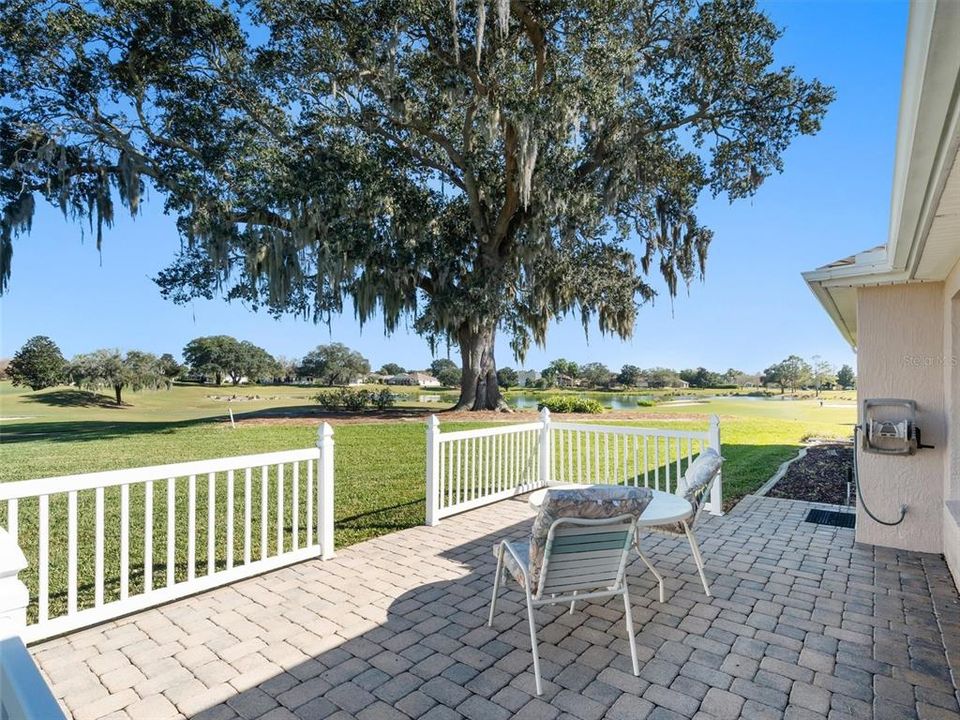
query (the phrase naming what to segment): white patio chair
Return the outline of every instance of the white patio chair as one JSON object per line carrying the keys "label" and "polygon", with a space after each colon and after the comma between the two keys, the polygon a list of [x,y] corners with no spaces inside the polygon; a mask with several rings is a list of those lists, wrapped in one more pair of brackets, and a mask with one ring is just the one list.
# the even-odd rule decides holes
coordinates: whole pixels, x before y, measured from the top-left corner
{"label": "white patio chair", "polygon": [[502,541],[493,548],[497,561],[488,625],[492,625],[503,572],[508,570],[525,591],[537,694],[542,694],[542,689],[534,609],[544,605],[570,602],[571,614],[576,601],[622,596],[625,608],[625,620],[634,673],[638,676],[639,670],[629,594],[625,573],[629,552],[636,535],[636,521],[651,500],[651,493],[645,488],[611,487],[574,490],[550,489],[535,519],[529,541]]}
{"label": "white patio chair", "polygon": [[[693,528],[705,505],[704,500],[708,498],[714,483],[719,475],[723,459],[715,448],[705,448],[690,465],[678,483],[674,494],[685,498],[692,504],[693,512],[689,519],[667,525],[651,526],[643,528],[655,532],[672,535],[681,535],[687,538],[705,593],[708,597],[712,596],[704,570],[705,566]],[[658,581],[659,585],[660,603],[665,601],[663,579],[645,555],[640,551],[639,532],[635,542],[636,549],[641,558]]]}

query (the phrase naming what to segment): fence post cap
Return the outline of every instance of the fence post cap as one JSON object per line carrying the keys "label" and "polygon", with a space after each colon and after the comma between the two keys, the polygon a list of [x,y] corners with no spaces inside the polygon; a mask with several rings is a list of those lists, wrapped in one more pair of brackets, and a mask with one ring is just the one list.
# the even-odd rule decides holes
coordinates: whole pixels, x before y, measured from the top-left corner
{"label": "fence post cap", "polygon": [[439,428],[440,423],[439,420],[435,414],[431,414],[427,420],[428,429],[433,430]]}
{"label": "fence post cap", "polygon": [[539,416],[543,421],[548,421],[550,418],[550,411],[548,407],[544,406],[540,411]]}
{"label": "fence post cap", "polygon": [[720,423],[720,419],[718,415],[715,414],[710,416],[710,425],[713,426],[719,426]]}
{"label": "fence post cap", "polygon": [[318,429],[318,440],[322,441],[326,439],[332,438],[334,433],[331,425],[327,422],[323,422]]}

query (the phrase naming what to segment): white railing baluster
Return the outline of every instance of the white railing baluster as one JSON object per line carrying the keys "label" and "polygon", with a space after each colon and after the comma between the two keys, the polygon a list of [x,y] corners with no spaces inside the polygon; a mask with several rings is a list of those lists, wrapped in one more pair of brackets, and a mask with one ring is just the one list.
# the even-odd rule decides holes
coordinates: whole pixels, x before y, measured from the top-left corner
{"label": "white railing baluster", "polygon": [[649,439],[647,435],[642,436],[643,448],[643,463],[644,487],[649,487],[649,456],[648,451]]}
{"label": "white railing baluster", "polygon": [[276,550],[278,555],[283,554],[284,542],[285,525],[284,516],[284,464],[280,462],[277,466],[277,518],[276,541]]}
{"label": "white railing baluster", "polygon": [[167,563],[166,584],[168,588],[175,584],[175,539],[176,535],[175,522],[175,491],[176,479],[172,477],[167,479],[167,535],[166,540],[167,548]]}
{"label": "white railing baluster", "polygon": [[481,439],[481,466],[482,470],[481,477],[481,481],[483,488],[483,494],[488,495],[491,491],[489,467],[488,461],[490,453],[489,450],[490,440],[489,436]]}
{"label": "white railing baluster", "polygon": [[292,549],[295,550],[299,549],[299,462],[293,462],[292,492]]}
{"label": "white railing baluster", "polygon": [[309,548],[313,543],[313,484],[314,480],[313,469],[314,465],[312,461],[306,461],[307,476],[306,487],[306,544]]}
{"label": "white railing baluster", "polygon": [[434,523],[439,522],[439,513],[447,506],[449,491],[449,474],[448,461],[449,443],[442,442],[438,436],[436,439],[436,453],[439,470],[438,475],[438,500],[436,510],[436,515],[433,519]]}
{"label": "white railing baluster", "polygon": [[453,444],[457,452],[456,469],[457,467],[457,488],[454,494],[455,500],[450,505],[456,505],[463,502],[463,497],[460,493],[460,480],[461,468],[463,464],[461,460],[461,456],[463,453],[462,444],[459,440]]}
{"label": "white railing baluster", "polygon": [[149,479],[145,484],[144,509],[144,554],[143,558],[144,582],[144,593],[150,593],[153,588],[153,541],[154,511],[153,507],[154,481]]}
{"label": "white railing baluster", "polygon": [[[603,478],[606,468],[601,469],[600,448],[600,437],[598,432],[594,430],[593,434],[594,456],[594,474],[593,479],[596,483],[598,478]],[[608,438],[605,434],[603,438]]]}
{"label": "white railing baluster", "polygon": [[250,564],[252,556],[251,540],[252,528],[252,467],[245,467],[244,486],[244,565]]}
{"label": "white railing baluster", "polygon": [[234,470],[230,469],[227,473],[226,543],[226,567],[229,571],[234,565],[234,523],[235,479]]}
{"label": "white railing baluster", "polygon": [[654,463],[655,485],[656,490],[661,490],[660,477],[660,463],[659,458],[660,436],[654,436],[653,438],[654,452]]}
{"label": "white railing baluster", "polygon": [[196,475],[189,475],[188,480],[188,526],[187,539],[188,545],[187,570],[188,582],[194,581],[195,577],[196,543]]}
{"label": "white railing baluster", "polygon": [[663,437],[664,445],[664,457],[665,479],[665,486],[664,490],[667,492],[672,492],[671,485],[671,468],[670,445],[670,437]]}
{"label": "white railing baluster", "polygon": [[675,485],[679,482],[682,475],[681,469],[682,455],[681,438],[677,437],[675,440],[676,448],[676,466]]}
{"label": "white railing baluster", "polygon": [[603,470],[601,474],[606,484],[609,484],[611,480],[610,475],[610,459],[609,455],[610,445],[609,441],[610,435],[605,433],[603,435],[604,440],[603,459]]}
{"label": "white railing baluster", "polygon": [[129,485],[125,484],[120,487],[121,495],[120,537],[120,600],[126,600],[129,594]]}
{"label": "white railing baluster", "polygon": [[105,559],[104,536],[104,487],[96,487],[95,492],[95,606],[100,608],[104,603],[104,565]]}
{"label": "white railing baluster", "polygon": [[[620,464],[619,459],[619,439],[615,434],[613,437],[613,454],[612,477],[612,484],[618,484],[617,472]],[[610,438],[609,434],[605,437]]]}
{"label": "white railing baluster", "polygon": [[67,552],[68,568],[67,586],[68,596],[68,614],[73,614],[77,612],[77,604],[78,582],[77,573],[78,569],[77,510],[77,491],[69,491],[68,496],[68,548]]}
{"label": "white railing baluster", "polygon": [[268,498],[269,472],[267,466],[262,466],[261,471],[261,548],[260,560],[264,559],[268,557]]}
{"label": "white railing baluster", "polygon": [[39,622],[45,622],[49,616],[49,495],[40,495],[39,500],[38,511],[39,533],[38,564],[39,575],[38,580],[38,606]]}
{"label": "white railing baluster", "polygon": [[215,572],[216,554],[216,536],[215,532],[216,514],[215,510],[216,504],[216,478],[215,473],[208,473],[207,494],[207,575],[211,575]]}

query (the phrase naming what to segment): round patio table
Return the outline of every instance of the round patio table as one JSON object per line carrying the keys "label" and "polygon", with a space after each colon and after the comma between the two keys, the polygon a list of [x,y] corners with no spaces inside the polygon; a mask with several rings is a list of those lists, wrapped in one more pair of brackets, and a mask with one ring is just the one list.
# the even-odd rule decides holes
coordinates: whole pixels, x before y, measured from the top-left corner
{"label": "round patio table", "polygon": [[[652,500],[646,507],[638,520],[637,525],[646,527],[669,524],[687,519],[694,513],[691,503],[684,498],[667,492],[651,489]],[[529,498],[529,504],[532,509],[539,510],[547,493],[552,489],[578,489],[616,487],[609,485],[592,485],[568,483],[558,483],[550,487],[533,492]]]}
{"label": "round patio table", "polygon": [[[693,514],[692,504],[684,498],[667,492],[651,489],[652,499],[638,519],[637,527],[651,527],[671,524],[689,519]],[[539,510],[543,503],[547,493],[552,489],[578,489],[616,487],[609,485],[591,485],[568,483],[555,483],[550,487],[533,492],[529,497],[528,503],[532,509]],[[665,602],[665,592],[663,578],[640,549],[639,538],[636,538],[634,543],[639,556],[658,581],[660,602]]]}

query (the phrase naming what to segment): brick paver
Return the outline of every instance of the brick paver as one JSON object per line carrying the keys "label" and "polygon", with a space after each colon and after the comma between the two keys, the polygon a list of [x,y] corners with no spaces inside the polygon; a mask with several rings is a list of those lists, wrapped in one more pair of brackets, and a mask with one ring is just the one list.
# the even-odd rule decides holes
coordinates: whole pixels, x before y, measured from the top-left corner
{"label": "brick paver", "polygon": [[436,528],[417,527],[342,549],[334,560],[306,562],[31,647],[31,651],[66,710],[80,719],[186,717],[208,720],[319,718],[520,718],[596,720],[600,718],[935,718],[960,716],[960,602],[943,560],[937,556],[854,545],[852,531],[803,523],[810,504],[750,496],[724,518],[704,516],[697,529],[715,597],[705,597],[685,542],[674,537],[646,536],[643,547],[666,578],[667,603],[658,603],[656,584],[638,560],[628,568],[642,675],[633,676],[619,599],[579,606],[572,616],[562,607],[537,610],[545,695],[535,696],[523,597],[513,584],[501,597],[493,629],[484,626],[495,562],[489,550],[497,539],[527,534],[532,513],[522,497],[446,519]]}

